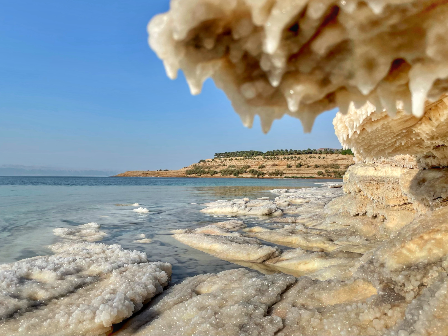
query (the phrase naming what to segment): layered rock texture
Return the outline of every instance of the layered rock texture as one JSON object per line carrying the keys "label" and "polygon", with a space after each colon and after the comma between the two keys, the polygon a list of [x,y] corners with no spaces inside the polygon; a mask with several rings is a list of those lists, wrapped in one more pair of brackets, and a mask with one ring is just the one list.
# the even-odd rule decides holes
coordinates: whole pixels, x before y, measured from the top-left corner
{"label": "layered rock texture", "polygon": [[58,243],[50,247],[54,254],[50,256],[35,257],[10,264],[0,265],[0,335],[101,335],[110,333],[113,325],[129,317],[139,310],[168,284],[171,274],[171,264],[147,261],[146,253],[122,250],[120,246],[80,242],[82,243]]}

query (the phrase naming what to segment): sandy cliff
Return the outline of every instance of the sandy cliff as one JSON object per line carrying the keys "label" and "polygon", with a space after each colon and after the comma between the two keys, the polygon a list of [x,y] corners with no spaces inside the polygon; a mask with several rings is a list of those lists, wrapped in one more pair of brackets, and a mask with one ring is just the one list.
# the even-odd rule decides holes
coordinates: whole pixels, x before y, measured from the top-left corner
{"label": "sandy cliff", "polygon": [[265,157],[260,156],[251,158],[240,157],[207,159],[179,170],[157,171],[129,171],[116,176],[129,177],[220,177],[271,178],[275,177],[294,178],[342,178],[349,166],[354,163],[353,156],[349,155],[335,154],[303,154],[299,155],[283,155],[272,157]]}

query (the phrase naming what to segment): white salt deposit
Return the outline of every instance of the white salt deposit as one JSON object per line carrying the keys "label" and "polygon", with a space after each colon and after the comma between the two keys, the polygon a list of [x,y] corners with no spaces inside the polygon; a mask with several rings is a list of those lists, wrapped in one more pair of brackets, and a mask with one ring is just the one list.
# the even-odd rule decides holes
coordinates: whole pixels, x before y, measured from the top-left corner
{"label": "white salt deposit", "polygon": [[199,275],[188,279],[176,286],[159,302],[145,311],[138,317],[125,324],[123,329],[118,332],[116,336],[133,335],[214,335],[273,335],[283,328],[282,318],[268,314],[270,307],[281,299],[281,294],[291,285],[295,282],[295,278],[282,274],[267,276],[241,269],[237,269],[214,274]]}
{"label": "white salt deposit", "polygon": [[145,234],[141,234],[137,236],[138,239],[133,242],[135,243],[144,244],[148,244],[152,242],[152,239],[146,238],[146,235]]}
{"label": "white salt deposit", "polygon": [[204,204],[207,208],[200,210],[204,213],[218,215],[234,215],[257,216],[278,216],[282,214],[281,208],[278,208],[274,202],[267,200],[250,200],[246,198],[244,199],[237,199],[229,201],[225,200],[220,200]]}
{"label": "white salt deposit", "polygon": [[230,236],[241,236],[241,234],[231,231],[237,231],[241,229],[247,227],[242,221],[236,220],[225,221],[216,223],[202,227],[194,229],[186,229],[172,230],[171,232],[176,234],[187,233],[197,233],[209,235]]}
{"label": "white salt deposit", "polygon": [[215,226],[229,231],[237,231],[242,229],[246,227],[246,226],[243,221],[239,220],[227,220],[229,221],[224,221],[212,224]]}
{"label": "white salt deposit", "polygon": [[82,241],[93,242],[102,240],[107,234],[103,231],[99,230],[100,226],[99,224],[93,222],[71,228],[57,228],[53,230],[54,235],[58,236],[65,239],[70,240]]}
{"label": "white salt deposit", "polygon": [[171,265],[166,263],[148,263],[146,253],[123,250],[120,246],[88,243],[58,243],[50,247],[55,254],[50,256],[36,257],[0,266],[0,335],[98,335],[110,332],[112,324],[118,323],[142,308],[143,304],[162,291],[163,287],[168,284],[171,273]]}
{"label": "white salt deposit", "polygon": [[136,203],[132,204],[132,206],[138,207],[139,205],[139,203]]}
{"label": "white salt deposit", "polygon": [[351,105],[359,107],[369,100],[380,111],[386,108],[390,115],[394,115],[398,103],[405,111],[419,117],[423,115],[426,97],[435,100],[446,91],[448,80],[448,27],[446,18],[448,6],[444,1],[432,0],[312,0],[295,1],[275,0],[196,0],[190,1],[172,0],[169,12],[155,16],[148,25],[149,43],[164,63],[168,76],[174,80],[179,69],[183,70],[192,94],[199,94],[204,81],[210,76],[227,95],[245,125],[251,128],[255,115],[260,115],[263,131],[268,132],[273,121],[287,114],[300,119],[306,132],[310,131],[317,115],[337,107],[345,114]]}
{"label": "white salt deposit", "polygon": [[149,213],[149,210],[146,208],[140,207],[136,209],[132,209],[134,210],[132,211],[143,214],[145,213]]}
{"label": "white salt deposit", "polygon": [[240,260],[254,262],[262,262],[268,259],[275,257],[279,254],[278,248],[269,246],[263,245],[256,239],[237,236],[231,236],[227,235],[223,236],[219,235],[212,235],[197,233],[179,233],[174,235],[174,238],[188,245],[205,252],[220,257],[218,258],[229,260]]}

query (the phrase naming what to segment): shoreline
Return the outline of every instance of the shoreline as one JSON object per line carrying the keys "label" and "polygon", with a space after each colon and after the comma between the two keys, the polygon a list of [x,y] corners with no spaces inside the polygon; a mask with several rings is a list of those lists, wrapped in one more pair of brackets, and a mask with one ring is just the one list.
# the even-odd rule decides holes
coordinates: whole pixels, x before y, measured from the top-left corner
{"label": "shoreline", "polygon": [[321,180],[341,180],[344,178],[326,177],[279,177],[275,178],[271,177],[251,177],[237,176],[239,177],[233,176],[150,176],[146,175],[136,176],[125,176],[115,175],[109,177],[121,177],[130,178],[134,177],[151,178],[187,178],[196,179],[207,178],[230,179],[242,179],[275,180],[302,180],[300,179],[309,180],[314,180],[312,179]]}

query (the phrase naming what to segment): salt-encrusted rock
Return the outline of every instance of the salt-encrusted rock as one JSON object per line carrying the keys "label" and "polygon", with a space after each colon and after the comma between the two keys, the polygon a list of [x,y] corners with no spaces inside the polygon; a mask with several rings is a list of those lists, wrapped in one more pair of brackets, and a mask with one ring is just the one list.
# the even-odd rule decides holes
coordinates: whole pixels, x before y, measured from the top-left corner
{"label": "salt-encrusted rock", "polygon": [[207,225],[207,226],[194,229],[184,229],[172,230],[171,232],[175,234],[190,233],[194,233],[210,235],[227,236],[241,236],[239,233],[235,232],[229,232],[228,230],[222,229],[214,225]]}
{"label": "salt-encrusted rock", "polygon": [[[336,270],[333,266],[341,266],[336,269],[341,271],[343,266],[347,270],[355,265],[360,256],[359,254],[355,254],[340,252],[333,253],[315,252],[310,252],[300,249],[284,251],[279,257],[268,260],[266,264],[284,273],[299,277],[306,275],[312,278],[325,279],[328,277],[333,278],[338,278],[339,276],[333,272]],[[346,277],[348,273],[341,272],[341,276],[342,277]],[[328,268],[333,268],[330,275],[328,275]]]}
{"label": "salt-encrusted rock", "polygon": [[278,248],[262,245],[257,239],[237,236],[229,236],[211,235],[196,233],[182,233],[174,235],[174,238],[192,247],[213,255],[217,256],[222,259],[231,260],[239,260],[253,262],[262,262],[268,259],[275,257],[279,254]]}
{"label": "salt-encrusted rock", "polygon": [[227,220],[229,221],[224,221],[216,223],[213,223],[213,225],[219,228],[224,229],[230,231],[237,231],[246,227],[246,226],[243,221],[239,220]]}
{"label": "salt-encrusted rock", "polygon": [[152,239],[148,238],[147,238],[145,234],[142,234],[138,235],[138,237],[140,239],[135,240],[134,243],[143,244],[148,244],[152,242]]}
{"label": "salt-encrusted rock", "polygon": [[272,314],[281,317],[285,322],[285,327],[277,334],[282,336],[293,335],[382,335],[392,326],[404,317],[405,305],[401,302],[397,302],[394,298],[380,293],[367,281],[361,279],[344,281],[313,281],[305,277],[300,279],[294,286],[283,295],[283,299],[273,307]]}
{"label": "salt-encrusted rock", "polygon": [[399,323],[392,331],[389,335],[399,336],[414,335],[444,335],[448,334],[448,320],[446,317],[448,298],[448,277],[446,273],[442,273],[437,280],[428,287],[424,289],[418,298],[416,299],[406,308],[404,320]]}
{"label": "salt-encrusted rock", "polygon": [[212,224],[194,229],[184,229],[172,230],[171,232],[176,234],[189,233],[196,233],[209,235],[232,236],[242,236],[238,232],[234,232],[246,227],[246,226],[242,221],[238,220],[228,220],[230,221],[225,221]]}
{"label": "salt-encrusted rock", "polygon": [[142,308],[143,304],[162,291],[169,281],[171,274],[171,265],[166,263],[149,263],[145,253],[124,250],[118,245],[111,245],[84,243],[59,243],[50,247],[55,254],[50,256],[35,257],[10,264],[0,265],[0,335],[100,335],[110,332],[113,324],[120,322]]}
{"label": "salt-encrusted rock", "polygon": [[267,200],[260,200],[238,199],[229,201],[225,200],[220,200],[213,202],[207,203],[205,204],[206,208],[200,211],[208,214],[221,215],[234,215],[257,216],[277,216],[282,215],[282,211],[273,201]]}
{"label": "salt-encrusted rock", "polygon": [[53,230],[54,235],[58,236],[64,239],[70,240],[81,241],[93,242],[102,240],[106,236],[107,236],[106,232],[99,230],[100,226],[99,224],[92,222],[86,224],[80,225],[76,227],[70,228],[57,228]]}
{"label": "salt-encrusted rock", "polygon": [[220,200],[204,204],[207,207],[201,211],[208,214],[220,215],[245,216],[258,216],[256,217],[270,216],[277,217],[283,214],[297,214],[315,213],[323,209],[326,204],[335,197],[339,196],[343,193],[341,189],[311,188],[303,188],[299,189],[275,189],[270,192],[280,195],[274,200],[264,199],[251,200],[247,198],[231,200]]}
{"label": "salt-encrusted rock", "polygon": [[273,335],[284,327],[281,317],[271,315],[269,311],[271,307],[281,299],[281,294],[297,280],[293,277],[282,274],[265,276],[242,269],[221,272],[215,275],[208,274],[196,276],[187,280],[171,289],[159,302],[148,309],[135,319],[131,319],[116,336],[135,335],[179,336],[192,335]]}
{"label": "salt-encrusted rock", "polygon": [[389,158],[398,155],[402,155],[395,162],[395,166],[401,165],[405,168],[416,168],[417,164],[424,168],[445,166],[448,161],[448,148],[446,144],[448,140],[448,96],[444,94],[443,98],[431,103],[427,102],[424,116],[420,118],[406,114],[401,107],[394,118],[389,117],[386,112],[378,111],[372,104],[368,103],[356,110],[353,106],[347,115],[338,114],[333,122],[337,136],[342,145],[353,150],[356,155],[364,160],[375,160],[382,157]]}
{"label": "salt-encrusted rock", "polygon": [[261,230],[257,232],[249,233],[249,236],[264,240],[273,243],[290,247],[298,247],[313,251],[331,251],[337,249],[339,246],[334,243],[331,239],[322,235],[304,232],[302,229],[286,228],[287,229],[267,230]]}
{"label": "salt-encrusted rock", "polygon": [[139,207],[140,208],[133,209],[133,211],[138,213],[143,214],[149,213],[149,210],[147,208]]}
{"label": "salt-encrusted rock", "polygon": [[448,208],[444,207],[419,217],[401,230],[391,239],[382,244],[379,248],[363,256],[362,263],[357,271],[359,275],[368,279],[380,289],[391,286],[395,292],[410,300],[419,294],[423,286],[429,285],[438,274],[445,272],[445,265],[448,254]]}
{"label": "salt-encrusted rock", "polygon": [[448,6],[444,1],[430,0],[344,0],[308,0],[296,1],[274,0],[196,0],[192,1],[172,0],[170,12],[154,17],[148,27],[150,45],[163,61],[169,78],[176,78],[178,70],[182,68],[193,95],[199,93],[206,78],[212,77],[218,87],[224,90],[246,126],[251,126],[255,115],[260,115],[263,129],[266,133],[274,120],[288,114],[301,120],[306,131],[310,131],[315,118],[320,113],[338,106],[345,113],[353,101],[358,109],[368,100],[381,111],[386,108],[391,116],[395,114],[397,101],[407,112],[419,117],[423,116],[426,97],[436,99],[446,92],[448,73],[448,26],[446,22]]}

